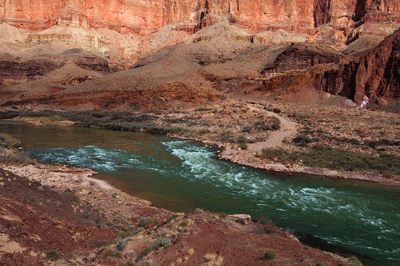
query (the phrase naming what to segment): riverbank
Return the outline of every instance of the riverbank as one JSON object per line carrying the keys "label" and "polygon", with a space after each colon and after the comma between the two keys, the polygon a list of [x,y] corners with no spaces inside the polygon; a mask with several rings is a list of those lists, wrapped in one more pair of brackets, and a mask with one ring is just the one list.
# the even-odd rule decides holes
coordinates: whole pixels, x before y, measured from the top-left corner
{"label": "riverbank", "polygon": [[[91,126],[119,130],[144,131],[165,134],[172,137],[200,141],[207,145],[213,145],[220,149],[219,158],[266,171],[320,175],[332,178],[352,179],[396,186],[400,185],[400,178],[397,166],[400,162],[400,142],[397,137],[400,133],[396,114],[350,108],[310,106],[256,102],[229,101],[210,105],[182,110],[147,111],[134,113],[104,113],[100,112],[78,113],[50,113],[51,117],[40,117],[47,112],[35,113],[35,117],[16,117],[12,120],[41,125],[72,125],[71,121],[64,119],[68,117],[81,126]],[[334,154],[332,162],[326,161],[321,163],[311,157],[311,166],[306,164],[301,157],[319,147],[332,149],[338,156],[347,157],[336,159]],[[265,150],[276,151],[273,156],[264,153]],[[319,157],[329,157],[322,153]]]}
{"label": "riverbank", "polygon": [[[151,206],[151,202],[131,196],[91,177],[96,173],[89,169],[70,168],[64,165],[22,164],[0,164],[1,183],[0,190],[0,227],[11,223],[15,229],[28,231],[22,234],[16,234],[9,230],[2,230],[0,242],[0,255],[6,266],[18,261],[29,263],[44,263],[48,265],[126,265],[178,265],[182,264],[189,265],[265,265],[265,260],[271,260],[274,265],[347,265],[348,261],[336,255],[306,246],[297,241],[293,236],[281,230],[271,223],[258,223],[251,221],[249,215],[236,215],[216,214],[201,210],[190,213],[175,213]],[[76,217],[83,218],[86,223],[99,230],[115,236],[113,241],[98,238],[96,244],[86,237],[79,228],[84,225]],[[44,230],[29,229],[27,221],[32,221],[40,219],[53,225]],[[68,249],[55,240],[48,242],[48,233],[68,238]],[[22,192],[22,197],[31,199],[24,203],[15,196]],[[57,205],[65,211],[57,215]],[[57,258],[53,263],[50,254],[57,254]],[[70,245],[75,242],[75,247]]]}

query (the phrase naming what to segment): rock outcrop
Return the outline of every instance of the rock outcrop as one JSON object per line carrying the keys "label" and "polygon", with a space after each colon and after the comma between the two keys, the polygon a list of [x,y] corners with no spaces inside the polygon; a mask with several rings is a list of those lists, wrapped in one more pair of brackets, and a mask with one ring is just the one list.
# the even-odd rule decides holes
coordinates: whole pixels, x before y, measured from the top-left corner
{"label": "rock outcrop", "polygon": [[400,8],[396,0],[387,0],[383,1],[373,0],[353,0],[349,1],[337,0],[243,0],[154,0],[150,1],[84,0],[64,0],[60,1],[38,0],[31,0],[28,4],[21,0],[5,1],[0,5],[0,22],[6,22],[17,27],[33,30],[43,30],[56,25],[66,24],[71,25],[86,24],[96,28],[108,28],[124,33],[132,33],[146,35],[163,26],[172,23],[180,22],[188,24],[198,24],[209,15],[219,16],[230,15],[240,21],[252,24],[268,24],[287,29],[299,27],[316,27],[332,22],[344,26],[349,26],[353,23],[362,20],[378,21],[399,20]]}

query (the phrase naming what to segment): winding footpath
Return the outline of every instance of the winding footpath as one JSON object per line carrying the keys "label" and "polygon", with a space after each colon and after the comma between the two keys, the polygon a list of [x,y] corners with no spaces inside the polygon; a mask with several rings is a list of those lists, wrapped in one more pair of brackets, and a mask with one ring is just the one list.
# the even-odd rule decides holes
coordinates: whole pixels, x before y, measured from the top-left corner
{"label": "winding footpath", "polygon": [[[390,185],[400,186],[400,181],[398,180],[389,179],[371,172],[363,172],[335,170],[323,168],[314,168],[302,165],[283,164],[278,162],[268,162],[258,157],[264,148],[278,149],[282,147],[285,139],[289,140],[297,134],[298,130],[298,124],[282,117],[275,113],[263,110],[265,112],[270,116],[275,117],[280,120],[280,129],[270,135],[265,141],[249,144],[247,149],[243,150],[235,146],[227,145],[220,155],[219,158],[243,165],[274,172],[298,173],[302,174],[324,176],[334,178],[351,179],[369,182],[373,182]],[[260,110],[260,108],[252,106],[253,111],[257,108]]]}

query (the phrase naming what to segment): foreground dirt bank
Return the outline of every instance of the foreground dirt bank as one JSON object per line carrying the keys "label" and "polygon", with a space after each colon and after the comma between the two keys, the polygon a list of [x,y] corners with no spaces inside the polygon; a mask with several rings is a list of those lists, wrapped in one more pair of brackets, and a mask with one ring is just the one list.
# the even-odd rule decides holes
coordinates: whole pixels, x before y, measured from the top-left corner
{"label": "foreground dirt bank", "polygon": [[[248,215],[236,215],[216,214],[200,210],[193,213],[175,213],[151,206],[151,202],[133,197],[91,177],[95,173],[88,169],[70,168],[62,165],[52,166],[39,164],[35,165],[20,165],[0,164],[0,203],[0,257],[3,265],[131,265],[177,265],[181,264],[190,265],[314,265],[347,265],[347,260],[339,256],[303,245],[291,235],[279,229],[271,223],[263,224],[253,222]],[[265,261],[264,254],[268,251],[278,255],[269,262]]]}

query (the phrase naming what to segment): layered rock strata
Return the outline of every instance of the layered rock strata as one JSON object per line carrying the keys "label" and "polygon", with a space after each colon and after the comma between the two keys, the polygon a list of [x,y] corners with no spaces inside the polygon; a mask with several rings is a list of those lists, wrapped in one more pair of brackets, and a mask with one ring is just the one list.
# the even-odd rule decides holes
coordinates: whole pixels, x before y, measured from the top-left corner
{"label": "layered rock strata", "polygon": [[[362,19],[376,21],[399,20],[400,8],[396,0],[387,0],[383,1],[373,0],[353,0],[349,1],[337,0],[243,0],[224,0],[220,1],[212,0],[154,0],[150,1],[84,0],[64,0],[60,1],[38,0],[33,0],[26,3],[22,0],[4,1],[0,6],[0,22],[6,22],[17,27],[33,30],[42,30],[58,24],[86,24],[96,28],[108,28],[124,33],[148,34],[165,25],[178,22],[198,24],[209,15],[221,16],[230,15],[243,23],[258,24],[269,24],[273,26],[312,28],[332,22],[346,27]],[[205,20],[205,24],[210,23]]]}

